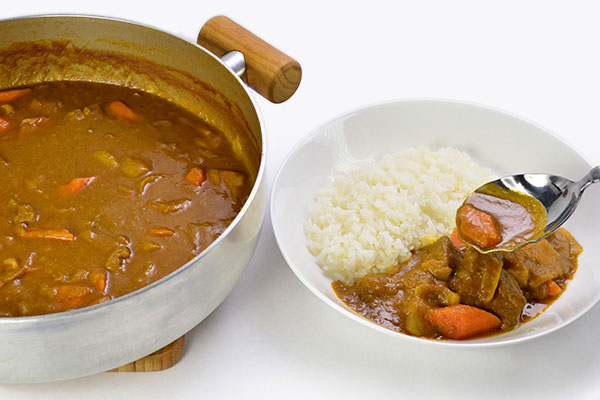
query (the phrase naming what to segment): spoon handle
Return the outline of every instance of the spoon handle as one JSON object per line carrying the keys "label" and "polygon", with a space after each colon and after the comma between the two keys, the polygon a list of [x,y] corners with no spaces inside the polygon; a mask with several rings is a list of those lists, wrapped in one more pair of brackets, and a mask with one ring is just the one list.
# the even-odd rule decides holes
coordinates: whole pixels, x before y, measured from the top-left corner
{"label": "spoon handle", "polygon": [[591,183],[595,183],[599,181],[600,181],[600,166],[595,166],[588,174],[592,180]]}
{"label": "spoon handle", "polygon": [[596,166],[590,170],[582,179],[577,182],[577,184],[579,187],[580,193],[584,191],[590,184],[596,183],[600,181],[600,166]]}

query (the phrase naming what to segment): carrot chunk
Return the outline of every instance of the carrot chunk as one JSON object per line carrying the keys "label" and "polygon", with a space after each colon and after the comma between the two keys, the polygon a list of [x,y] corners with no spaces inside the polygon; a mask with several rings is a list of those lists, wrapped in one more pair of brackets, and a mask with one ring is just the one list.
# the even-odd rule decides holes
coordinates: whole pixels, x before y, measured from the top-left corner
{"label": "carrot chunk", "polygon": [[59,194],[66,197],[71,196],[79,192],[90,185],[90,184],[97,178],[93,176],[91,177],[75,178],[65,185],[61,185],[58,189]]}
{"label": "carrot chunk", "polygon": [[465,240],[478,246],[483,249],[486,249],[494,246],[501,242],[502,238],[494,221],[492,216],[469,205],[463,205],[458,212],[458,228]]}
{"label": "carrot chunk", "polygon": [[31,89],[26,88],[24,89],[17,89],[1,91],[0,94],[0,103],[8,103],[23,97],[31,93]]}
{"label": "carrot chunk", "polygon": [[197,186],[200,186],[206,181],[207,177],[206,171],[204,169],[197,167],[192,167],[185,177],[185,180],[190,183]]}
{"label": "carrot chunk", "polygon": [[28,239],[42,239],[64,241],[75,241],[75,236],[71,232],[66,229],[62,228],[24,228],[20,226],[15,228],[16,233],[18,237]]}
{"label": "carrot chunk", "polygon": [[139,115],[136,113],[124,103],[121,101],[117,100],[109,103],[109,111],[115,118],[132,122],[135,122],[139,120]]}
{"label": "carrot chunk", "polygon": [[82,297],[87,295],[93,291],[89,287],[81,285],[65,285],[57,287],[55,297],[58,301],[62,301],[76,297]]}
{"label": "carrot chunk", "polygon": [[469,305],[458,304],[451,306],[445,307],[434,310],[425,315],[425,319],[433,326],[444,336],[451,339],[465,339],[480,334],[492,331],[500,327],[501,323],[500,319],[494,315],[486,311]]}
{"label": "carrot chunk", "polygon": [[170,229],[163,227],[152,227],[148,229],[148,233],[150,236],[161,237],[170,237],[174,235],[174,231]]}
{"label": "carrot chunk", "polygon": [[54,299],[59,303],[67,310],[79,307],[84,304],[88,297],[92,293],[92,289],[90,287],[79,285],[64,285],[56,288]]}
{"label": "carrot chunk", "polygon": [[458,233],[456,228],[455,227],[450,237],[450,239],[457,248],[461,248],[466,246],[466,244],[462,242],[458,236]]}
{"label": "carrot chunk", "polygon": [[545,283],[548,296],[554,297],[560,295],[562,291],[561,287],[554,281],[553,280],[549,280],[545,282]]}
{"label": "carrot chunk", "polygon": [[0,117],[0,132],[6,131],[10,129],[12,126],[12,122],[7,119]]}

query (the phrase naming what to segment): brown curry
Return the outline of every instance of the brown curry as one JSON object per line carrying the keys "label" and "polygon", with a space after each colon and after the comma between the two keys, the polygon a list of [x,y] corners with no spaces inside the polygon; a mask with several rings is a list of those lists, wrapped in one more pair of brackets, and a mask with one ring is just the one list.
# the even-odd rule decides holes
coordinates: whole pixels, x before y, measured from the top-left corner
{"label": "brown curry", "polygon": [[543,237],[547,222],[547,213],[542,203],[532,196],[513,190],[507,190],[494,183],[490,183],[483,186],[471,194],[457,211],[457,232],[460,239],[485,251],[496,250],[512,250],[529,241]]}
{"label": "brown curry", "polygon": [[0,316],[8,317],[47,314],[100,303],[131,292],[167,275],[201,252],[225,230],[240,210],[251,190],[251,179],[224,134],[189,112],[159,97],[132,89],[103,84],[76,82],[57,82],[0,92],[0,252]]}
{"label": "brown curry", "polygon": [[483,254],[469,246],[457,245],[447,237],[442,237],[432,244],[416,251],[408,261],[392,268],[386,273],[366,275],[354,285],[346,285],[338,280],[332,286],[337,296],[351,309],[378,324],[396,331],[429,338],[465,339],[514,329],[521,323],[534,317],[560,296],[575,272],[577,264],[577,258],[583,249],[563,227],[545,239],[510,253]]}

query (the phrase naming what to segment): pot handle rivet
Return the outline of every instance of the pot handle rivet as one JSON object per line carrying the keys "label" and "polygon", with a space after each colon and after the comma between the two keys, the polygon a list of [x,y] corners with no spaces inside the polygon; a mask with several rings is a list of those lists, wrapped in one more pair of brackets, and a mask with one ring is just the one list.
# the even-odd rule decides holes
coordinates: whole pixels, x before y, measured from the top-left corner
{"label": "pot handle rivet", "polygon": [[[264,41],[228,18],[223,16],[216,16],[207,21],[199,33],[197,42],[217,56],[222,57],[227,53],[234,51],[242,53],[245,60],[245,72],[248,85],[273,103],[280,103],[291,97],[297,89],[300,83],[302,74],[301,67],[298,62]],[[235,74],[239,73],[234,69]],[[230,58],[235,56],[226,56]]]}

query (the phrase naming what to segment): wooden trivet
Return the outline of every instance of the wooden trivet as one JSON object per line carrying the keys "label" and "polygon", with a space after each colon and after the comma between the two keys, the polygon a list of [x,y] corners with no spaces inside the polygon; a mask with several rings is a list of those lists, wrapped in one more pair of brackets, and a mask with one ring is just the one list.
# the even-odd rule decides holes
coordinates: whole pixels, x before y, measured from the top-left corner
{"label": "wooden trivet", "polygon": [[184,335],[173,342],[151,354],[138,360],[111,370],[108,372],[148,372],[164,370],[169,368],[176,364],[182,356],[184,344]]}

